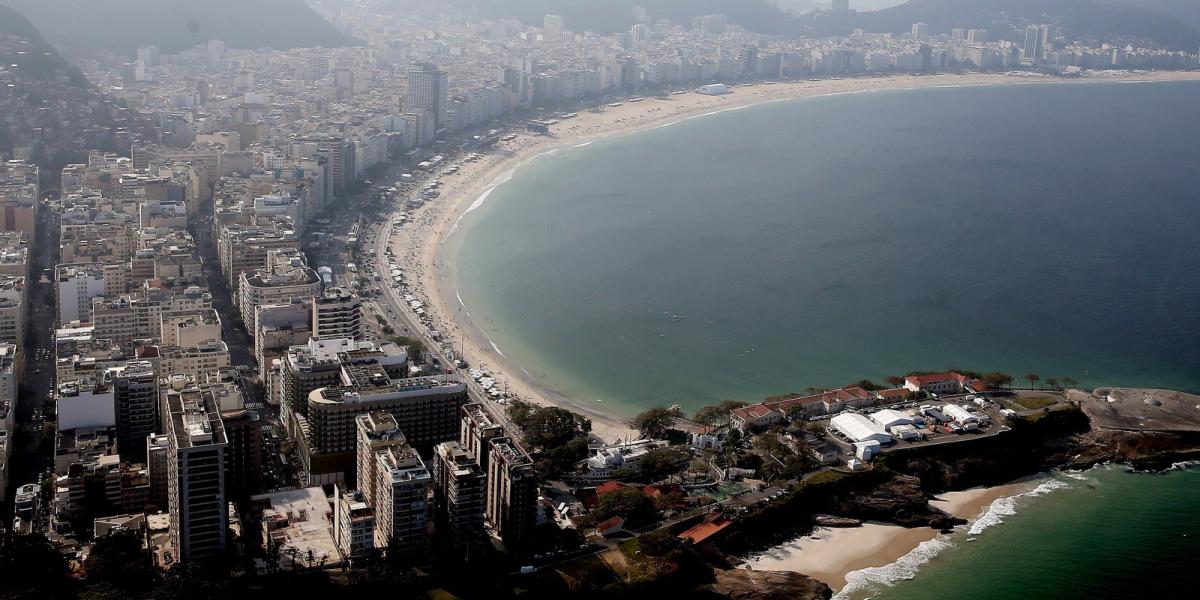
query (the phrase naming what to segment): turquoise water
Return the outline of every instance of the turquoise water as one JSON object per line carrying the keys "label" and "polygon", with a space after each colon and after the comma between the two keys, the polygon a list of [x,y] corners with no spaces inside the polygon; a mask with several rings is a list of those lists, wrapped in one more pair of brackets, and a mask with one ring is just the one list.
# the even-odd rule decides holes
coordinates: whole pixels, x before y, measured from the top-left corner
{"label": "turquoise water", "polygon": [[690,409],[730,397],[749,401],[810,386],[829,387],[916,370],[957,368],[1072,377],[1083,383],[1200,389],[1200,83],[1001,86],[857,94],[764,105],[605,140],[540,158],[522,168],[462,222],[452,248],[461,298],[504,354],[559,391],[625,416],[652,405],[680,404]]}
{"label": "turquoise water", "polygon": [[1121,467],[1106,467],[1068,476],[1057,476],[1039,489],[1047,493],[999,500],[988,513],[990,526],[972,534],[963,530],[926,545],[893,565],[850,575],[857,582],[838,595],[842,598],[888,600],[1052,598],[1056,600],[1195,597],[1195,578],[1200,569],[1200,470],[1195,468],[1158,475],[1125,473]]}

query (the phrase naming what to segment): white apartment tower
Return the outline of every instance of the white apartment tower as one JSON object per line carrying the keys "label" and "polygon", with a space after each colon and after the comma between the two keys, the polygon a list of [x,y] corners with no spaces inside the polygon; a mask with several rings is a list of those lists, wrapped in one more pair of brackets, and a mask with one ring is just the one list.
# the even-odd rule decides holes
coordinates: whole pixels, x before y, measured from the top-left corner
{"label": "white apartment tower", "polygon": [[446,126],[448,119],[448,73],[432,63],[423,63],[411,66],[408,73],[408,105],[407,112],[431,115],[434,131],[440,130]]}
{"label": "white apartment tower", "polygon": [[543,21],[544,40],[549,41],[560,41],[564,28],[564,20],[562,16],[551,14],[545,14]]}
{"label": "white apartment tower", "polygon": [[351,490],[344,490],[339,486],[335,486],[334,539],[337,548],[343,559],[350,561],[367,557],[375,547],[374,539],[375,521],[375,511],[361,491]]}
{"label": "white apartment tower", "polygon": [[334,287],[326,290],[322,296],[315,298],[312,307],[312,321],[311,330],[313,336],[325,338],[347,338],[357,340],[362,339],[361,315],[361,301],[343,288]]}
{"label": "white apartment tower", "polygon": [[417,555],[426,550],[426,536],[425,531],[428,520],[428,493],[431,483],[431,475],[418,454],[410,446],[391,446],[377,453],[375,457],[376,471],[376,545],[404,556]]}
{"label": "white apartment tower", "polygon": [[376,411],[356,416],[356,447],[357,487],[364,494],[367,501],[373,506],[377,506],[376,471],[375,454],[392,446],[406,446],[407,442],[395,419],[389,412]]}

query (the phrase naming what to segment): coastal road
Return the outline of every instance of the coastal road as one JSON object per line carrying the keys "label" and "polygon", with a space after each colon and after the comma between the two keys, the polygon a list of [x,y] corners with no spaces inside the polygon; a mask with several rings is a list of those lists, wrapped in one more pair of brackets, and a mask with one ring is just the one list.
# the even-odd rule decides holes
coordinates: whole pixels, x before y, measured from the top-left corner
{"label": "coastal road", "polygon": [[[392,239],[394,225],[403,212],[404,201],[401,201],[376,232],[373,243],[374,267],[380,277],[379,288],[381,295],[378,301],[382,309],[379,313],[395,331],[420,341],[443,365],[449,361],[441,353],[444,343],[433,340],[429,330],[400,296],[385,268],[388,263],[387,251]],[[469,374],[460,374],[467,385],[472,402],[480,403],[491,417],[512,433],[520,432],[508,418],[506,411],[494,402]],[[425,183],[437,178],[442,174],[444,167],[416,182],[411,197],[417,196]],[[447,166],[456,161],[459,155],[448,155],[446,159]],[[429,230],[428,235],[434,234]]]}

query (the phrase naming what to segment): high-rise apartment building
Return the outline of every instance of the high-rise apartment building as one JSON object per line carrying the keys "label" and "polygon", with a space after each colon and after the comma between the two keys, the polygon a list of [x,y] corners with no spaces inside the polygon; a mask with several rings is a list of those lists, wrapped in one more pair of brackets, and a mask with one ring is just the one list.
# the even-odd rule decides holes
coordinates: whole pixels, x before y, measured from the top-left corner
{"label": "high-rise apartment building", "polygon": [[323,295],[314,299],[312,306],[312,334],[317,337],[330,338],[348,338],[356,340],[362,339],[361,301],[346,290],[337,287],[327,289]]}
{"label": "high-rise apartment building", "polygon": [[482,539],[484,515],[484,500],[486,489],[486,476],[474,455],[457,442],[446,442],[435,446],[433,458],[433,475],[435,498],[435,522],[438,529],[439,537],[460,550],[466,550]]}
{"label": "high-rise apartment building", "polygon": [[537,498],[537,479],[531,458],[510,438],[496,438],[491,441],[485,505],[485,519],[508,549],[518,549],[525,544],[536,522]]}
{"label": "high-rise apartment building", "polygon": [[489,468],[488,464],[490,456],[490,440],[505,436],[502,426],[494,422],[481,404],[474,403],[463,406],[459,440],[460,445],[475,458],[483,473],[487,473]]}
{"label": "high-rise apartment building", "polygon": [[335,486],[334,533],[334,541],[340,554],[344,560],[351,561],[368,557],[376,547],[375,540],[376,522],[375,509],[361,491],[342,489],[342,486]]}
{"label": "high-rise apartment building", "polygon": [[416,451],[408,446],[390,446],[376,453],[376,530],[375,545],[402,556],[414,556],[426,550],[426,527],[428,520],[428,494],[432,479],[429,471]]}
{"label": "high-rise apartment building", "polygon": [[308,428],[308,400],[312,391],[322,388],[340,385],[343,361],[358,361],[374,358],[389,377],[401,378],[406,372],[407,356],[403,350],[392,344],[380,345],[372,341],[357,341],[346,338],[326,338],[312,337],[304,344],[289,347],[280,364],[280,394],[281,418],[290,435],[298,438],[300,429]]}
{"label": "high-rise apartment building", "polygon": [[1026,28],[1024,44],[1022,48],[1022,52],[1021,59],[1024,64],[1033,65],[1039,64],[1043,61],[1048,43],[1050,31],[1048,25],[1030,25]]}
{"label": "high-rise apartment building", "polygon": [[92,299],[102,296],[106,293],[106,284],[105,273],[101,265],[60,265],[56,272],[58,311],[59,321],[63,324],[73,321],[91,321]]}
{"label": "high-rise apartment building", "polygon": [[454,440],[458,437],[460,409],[467,399],[466,385],[461,378],[451,375],[392,380],[377,358],[349,359],[342,361],[341,387],[329,387],[313,391],[308,398],[306,423],[299,428],[305,432],[301,439],[301,460],[311,482],[324,484],[343,480],[346,473],[354,471],[356,440],[355,420],[358,415],[374,411],[391,412],[411,445],[427,450],[437,443]]}
{"label": "high-rise apartment building", "polygon": [[561,39],[565,25],[565,21],[562,16],[551,14],[545,14],[543,21],[544,40],[549,41],[557,41]]}
{"label": "high-rise apartment building", "polygon": [[911,34],[914,40],[920,41],[924,41],[928,39],[928,25],[925,23],[913,23],[911,30]]}
{"label": "high-rise apartment building", "polygon": [[152,362],[143,360],[127,362],[123,367],[110,369],[116,412],[116,422],[119,451],[127,456],[139,456],[145,453],[147,437],[159,431],[160,419],[159,413],[160,393],[160,381]]}
{"label": "high-rise apartment building", "polygon": [[146,457],[147,473],[150,484],[150,503],[162,509],[166,509],[168,505],[168,459],[169,443],[167,434],[154,434],[146,437]]}
{"label": "high-rise apartment building", "polygon": [[219,554],[225,547],[228,516],[225,498],[225,449],[227,442],[223,424],[210,396],[207,400],[199,388],[192,387],[180,391],[170,390],[166,398],[168,449],[168,505],[170,517],[170,537],[175,560],[180,562]]}
{"label": "high-rise apartment building", "polygon": [[26,289],[24,277],[17,277],[0,275],[0,343],[24,344],[25,305]]}
{"label": "high-rise apartment building", "polygon": [[448,119],[448,73],[433,63],[423,63],[412,66],[408,73],[408,105],[407,112],[426,113],[432,115],[434,131],[439,131],[446,126]]}
{"label": "high-rise apartment building", "polygon": [[375,454],[392,446],[406,446],[407,442],[394,417],[388,412],[377,411],[360,415],[356,418],[357,446],[356,466],[357,470],[357,486],[372,505],[376,505]]}

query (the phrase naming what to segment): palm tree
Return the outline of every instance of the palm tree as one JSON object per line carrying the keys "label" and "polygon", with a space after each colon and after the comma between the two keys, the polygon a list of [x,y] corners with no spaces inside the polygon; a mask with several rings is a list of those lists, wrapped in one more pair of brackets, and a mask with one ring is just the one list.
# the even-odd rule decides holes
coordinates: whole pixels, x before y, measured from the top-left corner
{"label": "palm tree", "polygon": [[1046,385],[1052,389],[1060,389],[1061,385],[1058,379],[1053,377],[1046,379]]}
{"label": "palm tree", "polygon": [[1036,384],[1040,379],[1040,375],[1030,373],[1024,377],[1030,382],[1031,388],[1037,388]]}
{"label": "palm tree", "polygon": [[1078,381],[1073,378],[1069,377],[1063,377],[1061,380],[1064,386],[1069,388],[1073,388],[1078,386]]}

